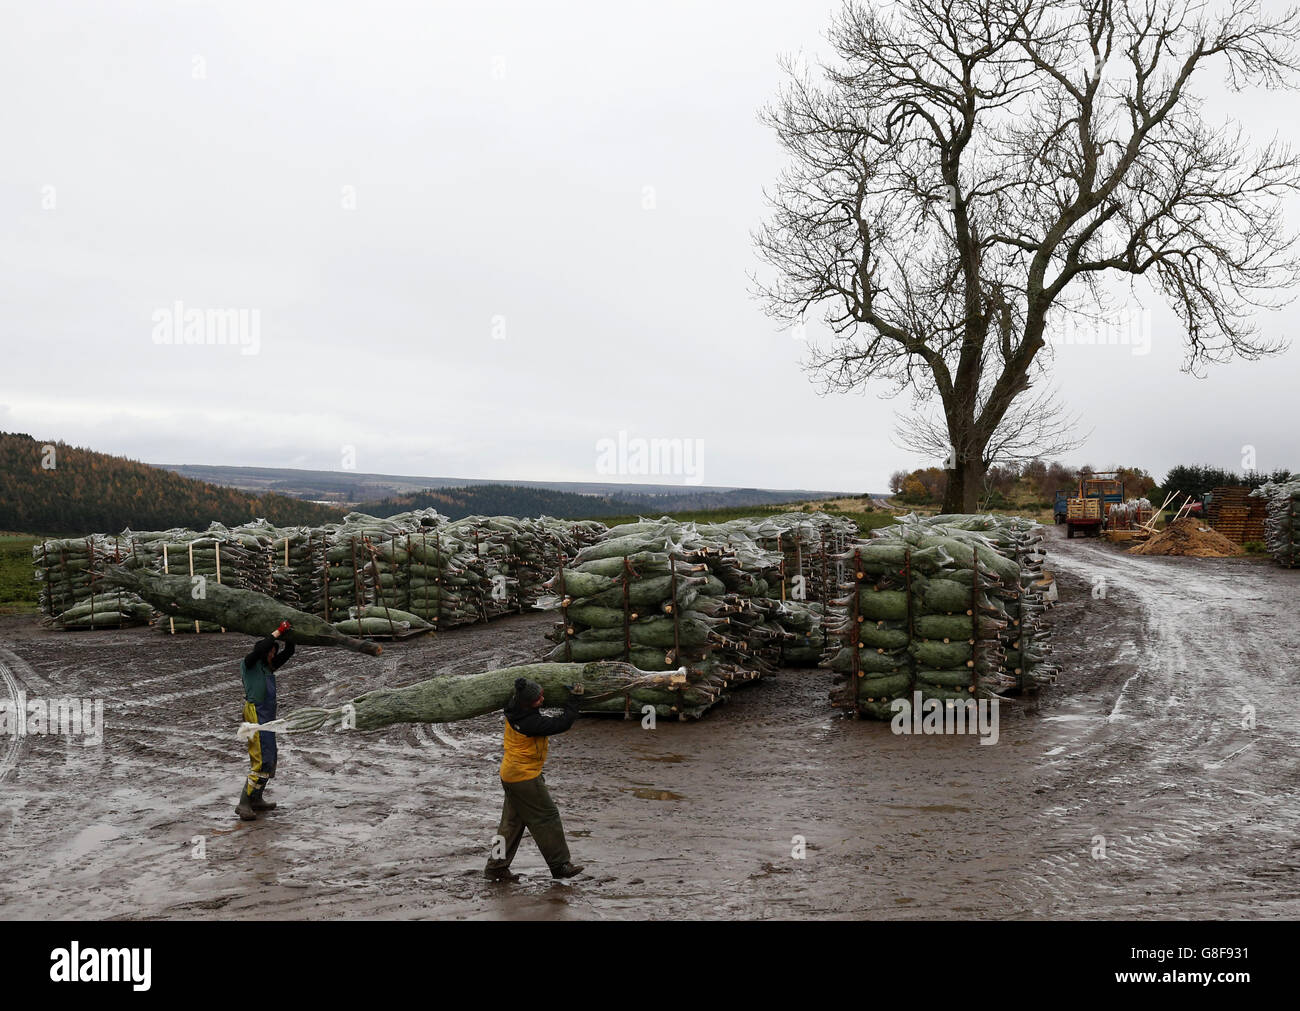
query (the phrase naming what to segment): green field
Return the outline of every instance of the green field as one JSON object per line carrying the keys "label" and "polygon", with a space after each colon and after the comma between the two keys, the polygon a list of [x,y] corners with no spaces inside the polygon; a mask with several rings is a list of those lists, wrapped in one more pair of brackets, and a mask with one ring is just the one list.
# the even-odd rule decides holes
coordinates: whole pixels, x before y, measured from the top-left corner
{"label": "green field", "polygon": [[0,614],[12,614],[33,613],[38,609],[38,585],[33,577],[31,550],[42,538],[29,535],[7,535],[0,535]]}

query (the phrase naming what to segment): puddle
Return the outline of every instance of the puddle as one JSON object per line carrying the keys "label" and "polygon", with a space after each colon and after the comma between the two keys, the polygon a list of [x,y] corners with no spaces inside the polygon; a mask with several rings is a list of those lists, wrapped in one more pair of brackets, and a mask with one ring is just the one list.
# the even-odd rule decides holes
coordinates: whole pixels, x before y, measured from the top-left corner
{"label": "puddle", "polygon": [[667,790],[659,790],[648,788],[624,788],[624,792],[630,792],[634,796],[643,799],[666,801],[674,801],[687,799],[684,796]]}
{"label": "puddle", "polygon": [[79,832],[76,836],[64,849],[64,855],[70,859],[75,860],[86,856],[99,849],[102,844],[112,841],[123,835],[124,830],[108,824],[95,824],[88,827]]}

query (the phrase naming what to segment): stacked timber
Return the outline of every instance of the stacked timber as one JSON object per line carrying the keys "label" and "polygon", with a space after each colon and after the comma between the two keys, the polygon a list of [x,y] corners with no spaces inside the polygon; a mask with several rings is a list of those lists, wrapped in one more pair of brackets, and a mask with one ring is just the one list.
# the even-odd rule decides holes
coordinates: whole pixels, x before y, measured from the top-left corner
{"label": "stacked timber", "polygon": [[1238,544],[1265,540],[1265,523],[1268,513],[1266,500],[1253,496],[1251,490],[1243,486],[1228,486],[1212,489],[1207,519],[1211,527],[1224,536]]}

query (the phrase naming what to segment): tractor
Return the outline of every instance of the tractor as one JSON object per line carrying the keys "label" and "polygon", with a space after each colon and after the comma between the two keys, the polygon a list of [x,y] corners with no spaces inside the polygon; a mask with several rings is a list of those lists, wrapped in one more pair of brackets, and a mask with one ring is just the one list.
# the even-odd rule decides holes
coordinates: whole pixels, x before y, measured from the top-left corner
{"label": "tractor", "polygon": [[1124,485],[1115,472],[1082,475],[1072,496],[1058,491],[1058,516],[1061,498],[1065,496],[1065,510],[1064,521],[1067,527],[1067,538],[1074,538],[1076,531],[1081,531],[1086,535],[1098,536],[1107,524],[1108,513],[1111,506],[1124,502]]}

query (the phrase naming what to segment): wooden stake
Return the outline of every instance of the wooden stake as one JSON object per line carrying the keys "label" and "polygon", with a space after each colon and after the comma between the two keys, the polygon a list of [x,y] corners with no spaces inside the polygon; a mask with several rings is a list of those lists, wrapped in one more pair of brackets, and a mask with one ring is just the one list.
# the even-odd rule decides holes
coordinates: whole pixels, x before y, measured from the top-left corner
{"label": "wooden stake", "polygon": [[[193,555],[193,540],[188,542],[189,569],[189,573],[191,580],[191,594],[193,591],[193,578],[194,574]],[[200,633],[200,622],[196,619],[194,623],[196,633]]]}
{"label": "wooden stake", "polygon": [[[163,547],[163,560],[164,576],[169,574],[168,546],[164,540]],[[175,635],[175,625],[174,618],[169,617],[169,634]]]}
{"label": "wooden stake", "polygon": [[[220,542],[214,539],[215,558],[216,566],[216,581],[219,586],[221,583],[221,571],[220,548]],[[223,634],[227,631],[223,625],[220,630]]]}

